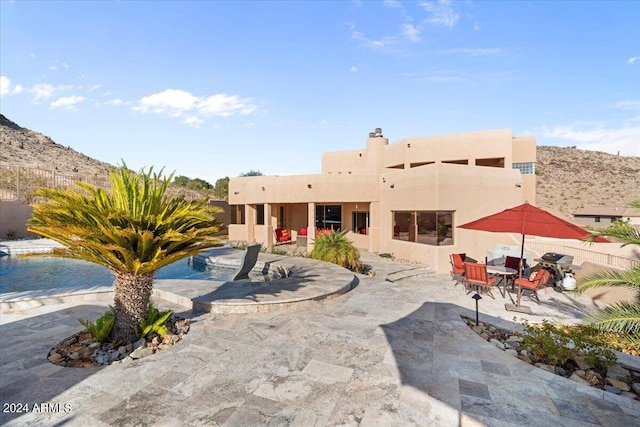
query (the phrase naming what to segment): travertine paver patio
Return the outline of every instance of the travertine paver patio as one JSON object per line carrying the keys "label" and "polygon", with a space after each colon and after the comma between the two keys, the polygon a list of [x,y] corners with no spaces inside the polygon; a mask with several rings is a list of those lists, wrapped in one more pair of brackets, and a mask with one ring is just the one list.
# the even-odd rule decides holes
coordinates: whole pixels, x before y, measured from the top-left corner
{"label": "travertine paver patio", "polygon": [[[57,342],[80,329],[76,317],[95,317],[104,311],[105,303],[60,304],[22,310],[2,311],[0,330],[4,345],[0,348],[0,402],[32,403],[61,403],[53,413],[0,414],[0,422],[8,426],[37,425],[93,426],[108,425],[214,425],[237,426],[266,425],[373,425],[608,426],[640,425],[640,403],[570,381],[524,363],[480,339],[460,318],[461,313],[473,316],[474,301],[444,275],[422,275],[391,282],[385,281],[386,274],[404,267],[364,253],[378,273],[375,277],[359,276],[359,285],[348,293],[302,310],[265,313],[195,315],[190,333],[173,348],[144,359],[94,370],[62,368],[46,362],[47,351]],[[539,306],[527,299],[535,314],[532,320],[545,316],[573,320],[590,302],[550,291]],[[498,295],[495,301],[488,297],[480,300],[481,320],[509,325],[514,313],[504,312],[504,301]]]}

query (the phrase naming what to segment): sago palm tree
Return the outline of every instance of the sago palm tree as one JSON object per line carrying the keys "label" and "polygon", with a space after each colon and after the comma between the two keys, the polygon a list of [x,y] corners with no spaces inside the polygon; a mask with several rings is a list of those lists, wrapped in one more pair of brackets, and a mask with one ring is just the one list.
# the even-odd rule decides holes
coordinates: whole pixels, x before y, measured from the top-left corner
{"label": "sago palm tree", "polygon": [[106,267],[114,274],[114,303],[115,320],[111,335],[113,341],[123,343],[131,342],[136,339],[141,319],[146,315],[152,291],[154,274],[161,268],[186,257],[197,254],[200,250],[216,246],[218,241],[214,236],[220,229],[221,223],[213,217],[215,210],[207,206],[206,201],[188,201],[181,197],[168,198],[165,193],[173,175],[166,178],[161,176],[162,172],[154,173],[151,167],[147,173],[143,168],[138,174],[130,172],[124,163],[121,168],[110,171],[110,191],[84,183],[77,183],[77,188],[63,189],[44,188],[38,191],[37,195],[46,198],[47,202],[35,204],[32,217],[28,222],[28,230],[41,236],[52,239],[64,245],[64,249],[54,252],[54,256],[84,260]]}
{"label": "sago palm tree", "polygon": [[[640,265],[625,271],[611,270],[595,273],[581,279],[578,285],[579,293],[591,288],[607,286],[626,287],[636,290],[636,300],[632,302],[623,302],[610,306],[598,311],[585,320],[601,330],[606,331],[621,332],[627,334],[634,340],[640,340]],[[640,245],[640,232],[628,223],[623,221],[618,221],[611,226],[593,233],[588,240],[593,240],[597,236],[617,238],[623,242],[622,246],[633,245]],[[640,210],[640,199],[631,203],[630,206]]]}
{"label": "sago palm tree", "polygon": [[346,236],[347,232],[330,230],[319,232],[314,242],[314,248],[310,254],[311,258],[327,262],[330,262],[355,271],[361,270],[360,256],[360,252]]}

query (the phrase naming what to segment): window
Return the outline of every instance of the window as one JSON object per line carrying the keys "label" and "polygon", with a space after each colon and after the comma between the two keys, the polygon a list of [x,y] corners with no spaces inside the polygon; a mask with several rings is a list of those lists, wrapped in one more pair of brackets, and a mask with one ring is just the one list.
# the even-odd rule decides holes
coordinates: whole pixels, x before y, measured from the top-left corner
{"label": "window", "polygon": [[285,209],[285,207],[284,206],[280,206],[279,210],[278,225],[279,228],[284,229],[286,228]]}
{"label": "window", "polygon": [[485,158],[483,159],[476,159],[475,164],[478,166],[493,167],[504,168],[504,162],[505,164],[504,158]]}
{"label": "window", "polygon": [[265,209],[264,204],[260,204],[256,205],[256,224],[260,225],[264,225],[265,223]]}
{"label": "window", "polygon": [[337,230],[341,230],[342,226],[341,219],[341,205],[316,205],[316,228],[319,230],[326,229]]}
{"label": "window", "polygon": [[518,169],[521,173],[523,175],[534,174],[536,173],[535,168],[535,162],[526,162],[524,163],[513,163],[512,166],[513,169]]}
{"label": "window", "polygon": [[230,218],[231,224],[245,224],[245,206],[243,205],[231,205],[230,208]]}
{"label": "window", "polygon": [[394,218],[393,233],[393,238],[397,240],[401,240],[430,245],[453,245],[453,237],[452,233],[453,227],[452,221],[453,213],[451,212],[425,211],[397,211],[392,213]]}
{"label": "window", "polygon": [[353,226],[352,232],[360,234],[368,234],[369,216],[369,212],[352,212],[352,228]]}
{"label": "window", "polygon": [[600,217],[595,217],[595,219],[594,219],[596,223],[598,223],[602,220],[601,219]]}

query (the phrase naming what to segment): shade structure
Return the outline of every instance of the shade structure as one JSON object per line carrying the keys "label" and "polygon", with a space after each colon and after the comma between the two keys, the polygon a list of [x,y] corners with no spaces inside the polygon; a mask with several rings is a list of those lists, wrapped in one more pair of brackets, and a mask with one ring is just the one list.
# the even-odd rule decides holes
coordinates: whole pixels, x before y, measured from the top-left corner
{"label": "shade structure", "polygon": [[[460,228],[493,232],[521,233],[522,237],[521,260],[524,253],[524,239],[526,235],[570,239],[585,239],[591,232],[530,204],[526,202],[523,204],[458,226]],[[521,308],[520,303],[520,289],[515,307],[506,303],[507,310],[518,311],[530,313],[530,309]],[[610,241],[598,236],[594,241],[606,243]],[[522,278],[522,265],[520,265],[518,277]]]}

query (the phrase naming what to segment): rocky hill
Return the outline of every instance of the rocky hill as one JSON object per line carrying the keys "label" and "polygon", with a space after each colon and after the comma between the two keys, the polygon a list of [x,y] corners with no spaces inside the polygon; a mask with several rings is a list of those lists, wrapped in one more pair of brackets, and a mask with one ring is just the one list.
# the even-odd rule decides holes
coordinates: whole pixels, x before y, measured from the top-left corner
{"label": "rocky hill", "polygon": [[537,178],[537,205],[543,208],[552,208],[570,216],[578,208],[592,206],[626,206],[630,201],[640,199],[640,157],[619,156],[606,153],[569,148],[538,146],[536,170]]}
{"label": "rocky hill", "polygon": [[[543,208],[555,210],[569,216],[578,208],[589,206],[625,206],[630,200],[640,199],[640,157],[617,156],[606,153],[559,147],[538,146],[536,171],[537,175],[537,205]],[[47,136],[21,127],[0,114],[0,166],[17,166],[50,170],[63,174],[95,176],[100,175],[106,176],[111,165],[91,158],[70,148],[56,143]]]}
{"label": "rocky hill", "polygon": [[53,171],[66,175],[73,175],[106,176],[112,165],[94,159],[76,151],[69,147],[62,146],[43,134],[21,127],[0,114],[0,166],[16,166]]}

